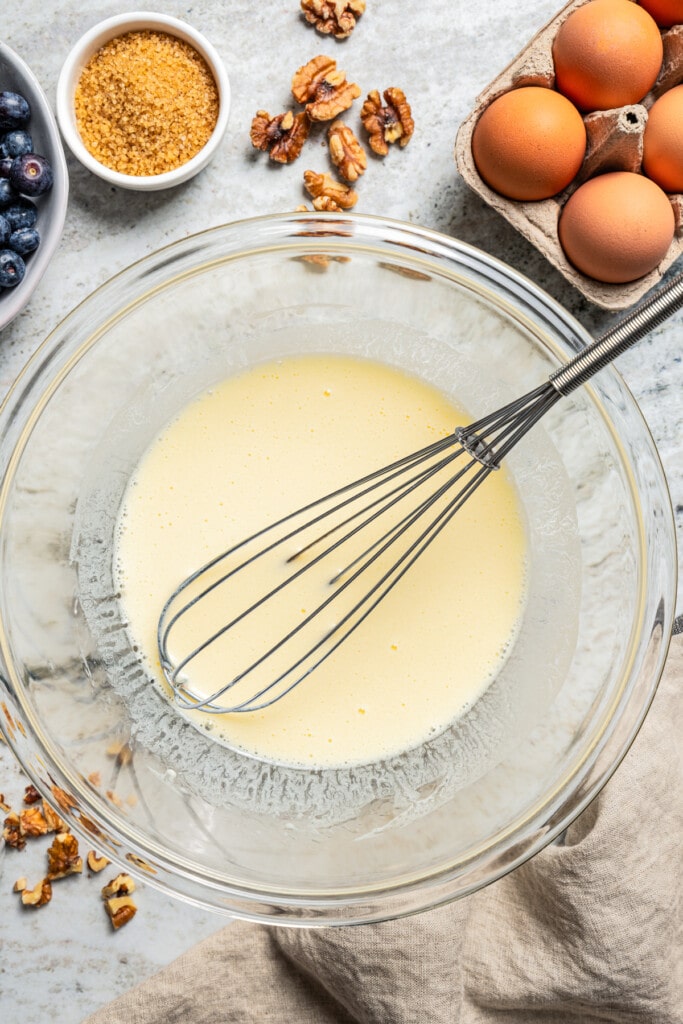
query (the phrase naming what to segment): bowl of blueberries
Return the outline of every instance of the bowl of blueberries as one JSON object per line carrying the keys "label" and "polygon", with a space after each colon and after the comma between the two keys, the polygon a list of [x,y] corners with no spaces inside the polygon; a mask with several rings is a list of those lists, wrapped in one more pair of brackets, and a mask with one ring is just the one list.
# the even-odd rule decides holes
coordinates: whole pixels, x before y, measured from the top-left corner
{"label": "bowl of blueberries", "polygon": [[0,41],[0,332],[25,307],[44,272],[60,240],[65,219],[68,196],[68,172],[56,122],[46,97],[39,83],[24,61]]}

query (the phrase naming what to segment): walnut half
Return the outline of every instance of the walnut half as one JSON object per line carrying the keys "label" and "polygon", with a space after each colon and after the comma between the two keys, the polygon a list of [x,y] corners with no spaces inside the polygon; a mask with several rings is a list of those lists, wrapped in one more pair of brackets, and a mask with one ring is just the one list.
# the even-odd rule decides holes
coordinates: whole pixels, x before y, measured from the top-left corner
{"label": "walnut half", "polygon": [[340,174],[346,181],[355,182],[365,171],[367,167],[367,157],[365,152],[352,129],[341,121],[335,121],[329,129],[328,134],[330,157]]}
{"label": "walnut half", "polygon": [[357,84],[347,82],[345,72],[337,69],[335,60],[325,55],[318,55],[297,70],[292,80],[292,92],[297,102],[305,105],[306,112],[312,121],[330,121],[352,106],[353,100],[360,96],[360,89]]}
{"label": "walnut half", "polygon": [[300,6],[305,20],[323,34],[332,34],[338,39],[344,39],[348,37],[356,26],[357,19],[365,12],[365,0],[301,0]]}
{"label": "walnut half", "polygon": [[358,200],[358,195],[350,186],[336,180],[326,173],[321,174],[308,170],[304,174],[304,185],[312,198],[314,209],[318,211],[338,211],[352,208]]}
{"label": "walnut half", "polygon": [[290,163],[298,157],[308,136],[310,128],[310,120],[305,112],[294,115],[291,110],[272,118],[266,110],[258,110],[251,123],[250,138],[253,146],[262,151],[269,151],[270,159],[280,163]]}
{"label": "walnut half", "polygon": [[374,90],[369,93],[361,109],[361,120],[368,134],[370,147],[380,156],[385,156],[388,152],[388,145],[398,141],[401,147],[406,147],[414,131],[414,123],[410,106],[402,90],[393,87],[384,90],[383,96],[386,105],[383,106],[378,90]]}

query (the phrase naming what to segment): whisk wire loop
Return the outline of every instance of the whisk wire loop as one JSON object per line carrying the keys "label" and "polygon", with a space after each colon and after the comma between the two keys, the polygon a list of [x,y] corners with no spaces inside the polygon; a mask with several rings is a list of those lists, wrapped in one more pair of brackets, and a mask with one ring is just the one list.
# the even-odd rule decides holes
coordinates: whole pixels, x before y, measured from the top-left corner
{"label": "whisk wire loop", "polygon": [[[541,416],[549,401],[557,400],[559,395],[548,383],[501,410],[426,447],[386,468],[307,506],[230,549],[187,578],[169,599],[159,624],[159,647],[165,674],[182,706],[221,713],[259,710],[280,699],[316,667],[352,633],[403,575],[498,463],[507,438],[519,425],[522,410],[526,419]],[[330,591],[306,617],[265,648],[259,656],[206,697],[193,693],[181,676],[202,653],[315,566],[326,562],[336,551],[465,455],[471,458],[419,500],[417,504],[327,579]],[[294,568],[290,574],[212,632],[180,658],[172,661],[169,640],[174,627],[191,608],[260,559],[331,518],[333,524],[284,560]],[[306,647],[305,653],[243,700],[229,704],[217,703],[304,631],[312,628],[321,615],[364,575],[469,473],[470,477],[449,503],[440,508],[424,529],[349,609]],[[177,608],[174,604],[195,581],[254,541],[303,514],[312,513],[306,521],[293,527],[206,585]],[[335,535],[335,539],[302,565],[296,564],[315,547]],[[368,496],[370,501],[346,514],[345,509]],[[320,507],[341,496],[331,507],[320,511]],[[344,517],[333,520],[340,511]]]}
{"label": "whisk wire loop", "polygon": [[[280,700],[333,653],[387,595],[503,459],[560,398],[578,387],[683,305],[683,273],[552,374],[545,383],[494,412],[319,499],[287,515],[216,556],[186,578],[169,597],[159,618],[157,638],[162,668],[180,707],[220,714],[261,710]],[[235,667],[229,645],[224,653],[229,679],[221,686],[211,678],[204,694],[194,680],[194,672],[206,650],[235,636],[260,612],[266,617],[258,623],[274,629],[276,639],[260,640],[257,655],[246,655],[246,665]],[[266,614],[271,605],[309,578],[321,583],[311,612],[303,609],[303,618],[280,629],[277,614]],[[266,562],[276,582],[249,596],[248,575]],[[198,613],[200,630],[183,637],[185,619]],[[219,624],[211,628],[204,623],[212,618],[205,610],[214,602],[211,612]],[[361,549],[342,555],[353,542],[362,541]],[[285,610],[291,615],[296,605],[294,597]],[[404,503],[415,496],[415,504],[407,508]],[[360,580],[371,581],[361,590]],[[368,530],[371,539],[361,540]]]}
{"label": "whisk wire loop", "polygon": [[[187,709],[203,709],[213,713],[240,712],[260,710],[279,700],[316,668],[359,626],[376,606],[390,591],[443,528],[490,470],[487,466],[478,466],[475,476],[442,511],[438,512],[426,528],[349,610],[300,657],[270,682],[244,700],[229,707],[215,703],[307,627],[378,559],[405,530],[392,529],[385,534],[380,548],[362,565],[301,622],[245,669],[209,697],[197,698],[176,680],[174,688],[180,704]],[[433,506],[453,485],[449,480],[409,516],[412,524],[420,520],[426,509]],[[265,601],[293,581],[309,567],[305,567],[265,596]],[[293,673],[299,673],[272,697],[264,701],[260,699],[284,683]],[[185,659],[185,665],[200,652],[196,649]],[[306,663],[324,647],[324,651],[310,664]],[[252,607],[245,610],[241,617],[253,611]],[[175,666],[175,676],[180,670],[180,666]]]}

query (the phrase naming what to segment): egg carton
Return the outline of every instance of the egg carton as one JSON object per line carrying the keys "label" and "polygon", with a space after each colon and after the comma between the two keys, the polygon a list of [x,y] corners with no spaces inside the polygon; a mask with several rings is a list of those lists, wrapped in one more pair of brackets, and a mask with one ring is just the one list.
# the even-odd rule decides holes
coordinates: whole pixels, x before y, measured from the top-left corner
{"label": "egg carton", "polygon": [[553,88],[555,84],[552,44],[559,27],[573,10],[588,0],[571,0],[568,4],[542,28],[513,60],[477,97],[473,111],[461,124],[455,142],[455,159],[458,170],[469,186],[523,235],[583,294],[597,305],[610,310],[620,310],[632,305],[660,280],[665,272],[683,252],[683,195],[669,195],[674,211],[676,227],[673,241],[665,257],[656,269],[645,276],[626,284],[606,284],[582,274],[569,262],[560,245],[557,230],[559,217],[564,203],[577,187],[595,174],[619,170],[641,172],[643,135],[649,108],[665,91],[683,82],[683,24],[662,31],[664,58],[656,84],[640,103],[612,109],[593,112],[583,116],[587,134],[587,149],[581,168],[568,187],[552,199],[529,202],[508,199],[491,189],[479,175],[472,154],[472,134],[478,118],[489,103],[512,88],[534,85]]}

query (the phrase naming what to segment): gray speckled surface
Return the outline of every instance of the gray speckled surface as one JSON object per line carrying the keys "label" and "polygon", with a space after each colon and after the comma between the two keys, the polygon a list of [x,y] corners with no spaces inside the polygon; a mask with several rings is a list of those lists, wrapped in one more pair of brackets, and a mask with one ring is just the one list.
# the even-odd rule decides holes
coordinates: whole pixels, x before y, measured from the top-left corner
{"label": "gray speckled surface", "polygon": [[[317,52],[333,54],[364,92],[397,84],[406,90],[418,128],[409,148],[392,151],[384,162],[373,159],[359,189],[358,212],[388,215],[439,229],[480,247],[516,266],[558,299],[592,332],[608,325],[613,318],[585,301],[522,237],[471,193],[456,174],[452,152],[457,125],[469,112],[478,93],[558,8],[560,0],[524,0],[504,7],[495,1],[408,4],[395,0],[368,0],[368,10],[354,35],[344,44],[317,35],[299,20],[297,0],[258,6],[244,0],[155,3],[155,9],[186,19],[211,39],[226,63],[233,91],[233,107],[227,135],[215,163],[190,183],[166,194],[136,194],[113,190],[70,160],[71,198],[63,240],[29,307],[0,335],[0,399],[42,339],[76,303],[123,266],[169,242],[206,227],[245,216],[291,210],[305,200],[300,179],[304,168],[327,169],[322,134],[309,141],[306,156],[292,167],[275,167],[249,147],[248,127],[259,106],[276,113],[285,108],[292,72]],[[219,917],[188,907],[146,887],[139,895],[140,913],[130,926],[113,935],[99,900],[99,880],[85,877],[62,881],[51,905],[37,912],[22,911],[11,888],[16,877],[41,872],[45,843],[39,842],[27,852],[0,851],[0,1018],[38,1024],[58,1016],[61,1024],[76,1024],[95,1008],[147,976],[225,922]],[[669,480],[680,533],[683,526],[683,404],[680,397],[683,315],[679,314],[617,364],[641,406],[657,442]],[[75,39],[98,20],[126,9],[123,3],[49,0],[13,8],[12,22],[3,24],[4,41],[23,56],[53,100],[60,66]],[[0,745],[0,790],[16,806],[23,792],[24,778],[5,747]]]}

